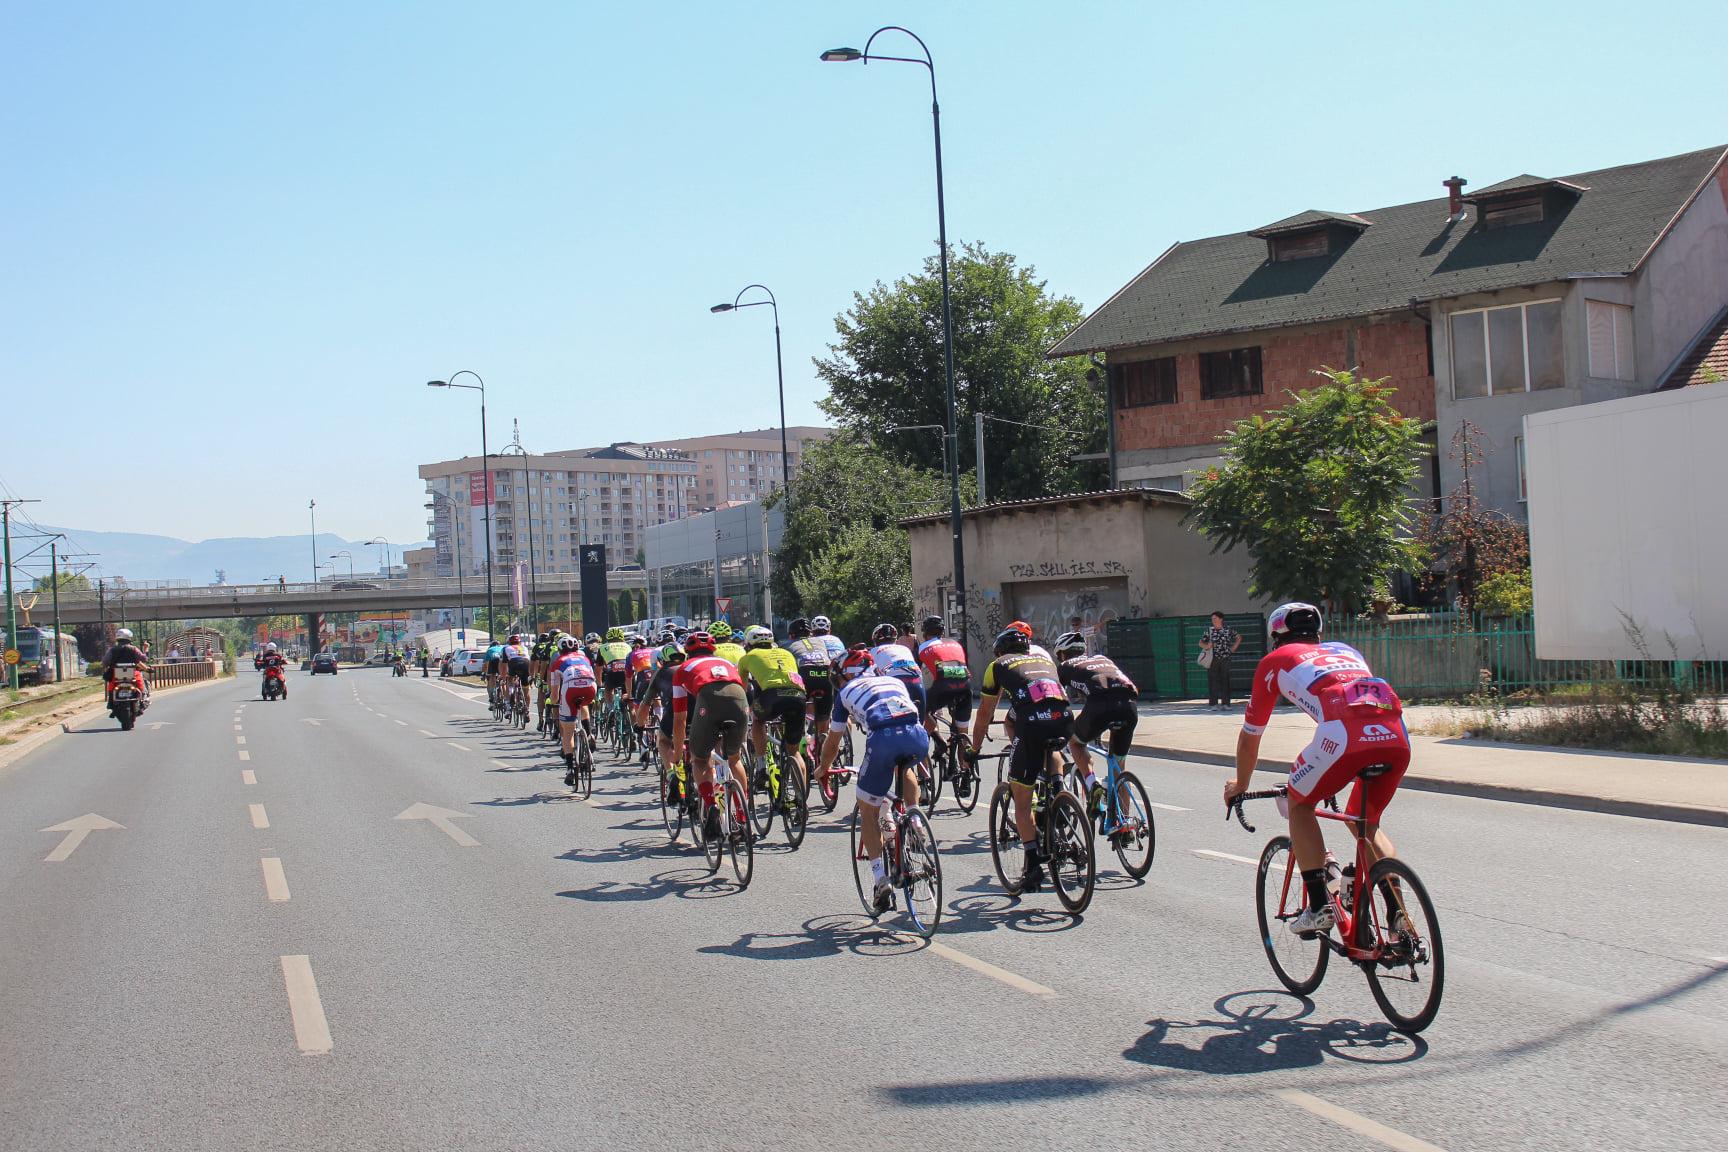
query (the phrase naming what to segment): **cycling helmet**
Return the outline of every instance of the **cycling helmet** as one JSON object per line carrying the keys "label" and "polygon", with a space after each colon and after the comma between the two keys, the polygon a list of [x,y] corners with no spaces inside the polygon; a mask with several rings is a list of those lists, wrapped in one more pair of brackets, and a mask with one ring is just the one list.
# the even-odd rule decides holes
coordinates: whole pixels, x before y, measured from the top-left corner
{"label": "cycling helmet", "polygon": [[589,632],[584,638],[584,644],[596,644],[600,642],[600,636],[594,632]]}
{"label": "cycling helmet", "polygon": [[620,642],[624,640],[625,636],[624,630],[620,627],[612,627],[607,630],[605,637],[606,642],[611,643]]}
{"label": "cycling helmet", "polygon": [[522,642],[521,634],[513,633],[508,636],[507,644],[516,645]]}
{"label": "cycling helmet", "polygon": [[1055,653],[1059,656],[1075,651],[1084,652],[1086,648],[1086,639],[1079,631],[1070,631],[1058,637],[1054,646]]}
{"label": "cycling helmet", "polygon": [[850,649],[839,665],[839,674],[842,680],[849,680],[873,670],[874,662],[867,649],[861,644]]}
{"label": "cycling helmet", "polygon": [[669,627],[662,630],[656,639],[656,643],[663,646],[668,645],[675,644],[677,639],[677,633]]}
{"label": "cycling helmet", "polygon": [[734,633],[730,625],[724,621],[715,621],[708,630],[715,643],[722,643],[732,640]]}
{"label": "cycling helmet", "polygon": [[773,646],[775,637],[769,628],[759,625],[755,625],[747,628],[744,634],[744,644],[746,648],[753,648],[765,646]]}
{"label": "cycling helmet", "polygon": [[579,642],[574,636],[568,635],[562,635],[557,642],[557,646],[560,651],[565,652],[574,651],[578,646]]}
{"label": "cycling helmet", "polygon": [[128,628],[122,628],[115,631],[114,635],[114,639],[119,640],[128,640],[132,639],[132,629]]}
{"label": "cycling helmet", "polygon": [[886,644],[894,642],[900,633],[895,625],[885,622],[877,625],[871,632],[871,644]]}
{"label": "cycling helmet", "polygon": [[275,654],[278,650],[277,645],[272,641],[264,646],[264,652],[268,654]]}
{"label": "cycling helmet", "polygon": [[633,648],[641,648],[647,646],[647,639],[641,635],[637,634],[630,637],[630,642]]}
{"label": "cycling helmet", "polygon": [[1017,620],[1009,623],[1008,628],[1021,632],[1027,637],[1028,641],[1032,640],[1033,634],[1033,630],[1030,624],[1022,620]]}
{"label": "cycling helmet", "polygon": [[684,650],[674,643],[669,642],[659,650],[659,657],[662,663],[678,663],[684,660],[686,654]]}
{"label": "cycling helmet", "polygon": [[712,655],[715,650],[715,637],[708,632],[702,631],[696,631],[688,634],[685,638],[684,646],[687,655],[691,656],[704,655]]}
{"label": "cycling helmet", "polygon": [[938,615],[926,616],[922,622],[922,633],[927,638],[936,638],[941,636],[945,629],[945,623],[942,617]]}
{"label": "cycling helmet", "polygon": [[791,639],[799,639],[809,636],[811,632],[811,626],[809,621],[801,617],[793,620],[788,627],[788,634]]}
{"label": "cycling helmet", "polygon": [[1320,608],[1304,602],[1289,602],[1273,610],[1268,622],[1268,633],[1275,647],[1297,636],[1320,636],[1323,624]]}
{"label": "cycling helmet", "polygon": [[998,634],[994,642],[994,654],[999,655],[1013,653],[1024,654],[1029,651],[1030,639],[1028,634],[1011,625]]}
{"label": "cycling helmet", "polygon": [[830,633],[832,627],[830,619],[824,615],[818,615],[810,619],[810,626],[814,635],[825,635]]}

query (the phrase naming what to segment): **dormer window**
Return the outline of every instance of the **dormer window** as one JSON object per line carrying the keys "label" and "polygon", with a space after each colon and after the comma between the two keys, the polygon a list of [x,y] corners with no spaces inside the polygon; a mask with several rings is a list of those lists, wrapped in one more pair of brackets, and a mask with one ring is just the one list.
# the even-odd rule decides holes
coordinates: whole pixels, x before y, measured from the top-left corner
{"label": "dormer window", "polygon": [[1311,232],[1305,232],[1273,237],[1270,241],[1271,257],[1274,261],[1298,260],[1327,255],[1330,251],[1330,236],[1326,230],[1316,230]]}
{"label": "dormer window", "polygon": [[1510,199],[1483,204],[1480,210],[1482,228],[1491,229],[1515,225],[1539,222],[1544,218],[1544,199],[1540,196],[1532,196],[1524,198]]}
{"label": "dormer window", "polygon": [[1462,203],[1472,204],[1477,208],[1479,228],[1489,230],[1541,222],[1551,217],[1563,216],[1570,204],[1589,189],[1584,186],[1564,180],[1542,178],[1526,174],[1497,183],[1461,198]]}
{"label": "dormer window", "polygon": [[1309,210],[1248,233],[1265,241],[1269,260],[1273,262],[1287,262],[1327,256],[1341,251],[1371,224],[1370,220],[1356,215]]}

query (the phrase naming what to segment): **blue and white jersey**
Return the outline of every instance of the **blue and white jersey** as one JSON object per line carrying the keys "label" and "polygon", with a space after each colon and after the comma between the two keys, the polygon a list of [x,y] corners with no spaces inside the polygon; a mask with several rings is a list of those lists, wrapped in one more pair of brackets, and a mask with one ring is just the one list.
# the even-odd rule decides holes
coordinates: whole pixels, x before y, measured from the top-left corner
{"label": "blue and white jersey", "polygon": [[877,674],[897,677],[903,679],[920,679],[920,673],[916,659],[911,650],[905,646],[897,643],[890,643],[871,647],[870,653],[874,669]]}
{"label": "blue and white jersey", "polygon": [[904,681],[897,677],[868,672],[854,679],[837,693],[831,719],[835,722],[845,722],[848,716],[870,731],[892,726],[917,723],[919,718],[918,711]]}

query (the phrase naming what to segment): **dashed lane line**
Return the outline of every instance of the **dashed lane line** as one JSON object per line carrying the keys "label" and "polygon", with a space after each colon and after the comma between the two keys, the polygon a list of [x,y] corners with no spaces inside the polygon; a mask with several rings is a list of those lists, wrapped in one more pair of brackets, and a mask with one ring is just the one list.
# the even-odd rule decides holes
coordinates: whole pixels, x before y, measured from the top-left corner
{"label": "dashed lane line", "polygon": [[454,749],[465,752],[471,751],[470,747],[457,743],[450,743],[448,746]]}
{"label": "dashed lane line", "polygon": [[1300,1090],[1282,1088],[1274,1093],[1278,1098],[1398,1152],[1444,1152],[1439,1147]]}
{"label": "dashed lane line", "polygon": [[264,805],[255,803],[249,805],[249,812],[252,825],[255,829],[266,829],[270,826]]}
{"label": "dashed lane line", "polygon": [[283,955],[280,960],[296,1043],[302,1054],[323,1055],[331,1052],[333,1043],[308,955]]}
{"label": "dashed lane line", "polygon": [[407,722],[400,719],[395,719],[394,722],[399,725],[403,726],[407,726]]}
{"label": "dashed lane line", "polygon": [[1200,856],[1228,861],[1257,867],[1260,862],[1256,859],[1218,851],[1202,849],[1192,849],[1193,854]]}
{"label": "dashed lane line", "polygon": [[435,734],[425,729],[418,729],[419,734],[428,738],[436,738]]}
{"label": "dashed lane line", "polygon": [[242,735],[237,735],[235,739],[236,745],[244,746],[247,742],[246,737]]}
{"label": "dashed lane line", "polygon": [[286,902],[291,898],[281,860],[275,857],[263,857],[261,862],[267,899],[271,902]]}
{"label": "dashed lane line", "polygon": [[249,769],[244,769],[241,774],[242,781],[244,785],[255,785],[257,782],[254,771]]}
{"label": "dashed lane line", "polygon": [[970,970],[1040,999],[1055,999],[1058,995],[1053,989],[939,942],[932,941],[926,946],[931,953]]}
{"label": "dashed lane line", "polygon": [[1191,808],[1162,803],[1149,801],[1150,806],[1155,809],[1172,812],[1187,812],[1192,810]]}
{"label": "dashed lane line", "polygon": [[243,731],[243,725],[237,722],[233,725],[233,729],[235,732],[239,732]]}
{"label": "dashed lane line", "polygon": [[242,749],[238,751],[238,758],[242,761],[250,761],[250,756],[249,751]]}

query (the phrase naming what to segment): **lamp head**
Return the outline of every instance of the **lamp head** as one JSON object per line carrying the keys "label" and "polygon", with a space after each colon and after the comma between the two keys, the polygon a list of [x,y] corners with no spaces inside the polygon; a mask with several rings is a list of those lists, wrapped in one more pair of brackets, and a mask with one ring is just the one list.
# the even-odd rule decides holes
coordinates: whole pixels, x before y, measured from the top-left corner
{"label": "lamp head", "polygon": [[862,59],[863,53],[857,49],[848,47],[828,49],[821,54],[820,59],[824,62],[852,62]]}
{"label": "lamp head", "polygon": [[427,387],[440,388],[450,387],[447,381],[439,380],[432,380],[427,382]]}
{"label": "lamp head", "polygon": [[735,306],[733,303],[721,303],[715,305],[710,308],[711,313],[722,313],[734,310]]}

